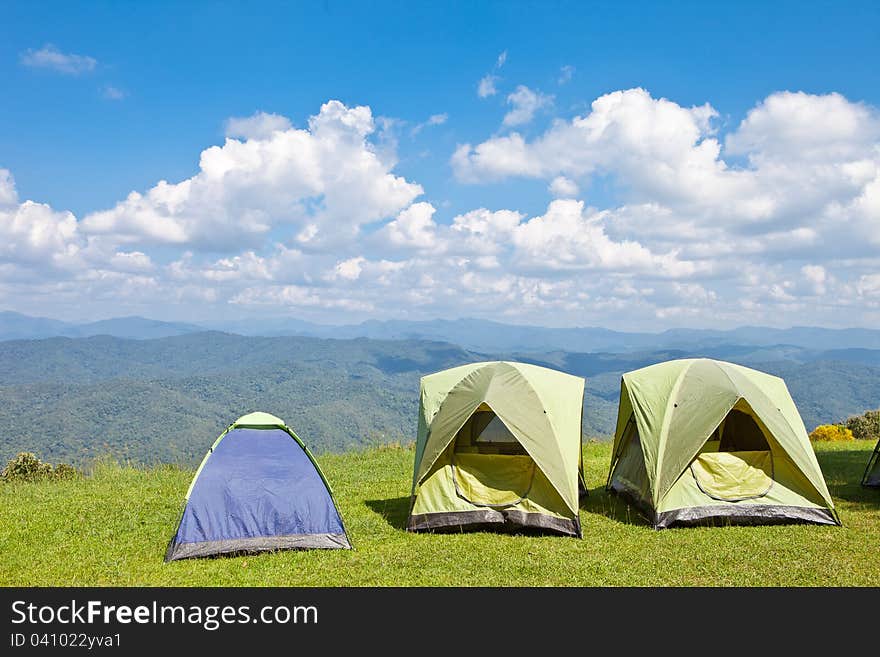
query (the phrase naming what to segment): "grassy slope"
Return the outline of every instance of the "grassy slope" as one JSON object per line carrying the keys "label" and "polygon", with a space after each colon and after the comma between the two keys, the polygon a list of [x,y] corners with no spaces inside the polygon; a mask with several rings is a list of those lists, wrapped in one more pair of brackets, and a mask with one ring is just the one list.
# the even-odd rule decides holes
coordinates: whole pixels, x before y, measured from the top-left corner
{"label": "grassy slope", "polygon": [[601,491],[609,456],[608,444],[591,443],[584,448],[590,497],[581,512],[585,540],[485,533],[443,535],[411,534],[404,531],[413,451],[406,448],[382,448],[365,452],[322,456],[322,465],[331,482],[356,550],[296,552],[163,564],[162,559],[192,473],[169,467],[148,470],[103,466],[83,481],[31,484],[0,484],[0,585],[314,585],[319,586],[422,585],[877,585],[880,581],[877,547],[880,543],[880,492],[862,490],[858,484],[872,445],[863,443],[819,445],[818,455],[845,527],[792,526],[697,528],[654,532],[617,500]]}

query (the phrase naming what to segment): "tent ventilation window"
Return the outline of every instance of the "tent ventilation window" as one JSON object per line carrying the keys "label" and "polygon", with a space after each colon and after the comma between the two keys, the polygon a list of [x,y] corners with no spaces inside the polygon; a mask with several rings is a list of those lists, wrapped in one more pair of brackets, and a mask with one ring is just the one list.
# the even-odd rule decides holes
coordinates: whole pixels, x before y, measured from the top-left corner
{"label": "tent ventilation window", "polygon": [[461,453],[514,455],[523,455],[528,454],[519,442],[499,417],[484,402],[473,414],[456,434],[454,452]]}

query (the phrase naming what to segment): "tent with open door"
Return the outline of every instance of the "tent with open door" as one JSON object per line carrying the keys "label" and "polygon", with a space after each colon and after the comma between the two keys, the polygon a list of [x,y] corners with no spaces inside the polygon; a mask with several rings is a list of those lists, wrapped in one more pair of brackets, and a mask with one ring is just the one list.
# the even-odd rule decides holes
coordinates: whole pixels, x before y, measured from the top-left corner
{"label": "tent with open door", "polygon": [[421,378],[419,418],[410,512],[407,527],[410,531],[496,527],[531,528],[580,537],[579,493],[583,488],[581,445],[584,379],[539,366],[510,362],[487,362],[464,365]]}
{"label": "tent with open door", "polygon": [[870,458],[865,470],[862,481],[862,486],[872,488],[880,488],[880,439],[878,442]]}
{"label": "tent with open door", "polygon": [[639,507],[656,528],[702,524],[760,524],[793,523],[840,524],[834,506],[801,418],[782,378],[733,364],[706,359],[684,359],[661,363],[623,374],[618,416],[607,487]]}
{"label": "tent with open door", "polygon": [[165,561],[233,553],[314,548],[351,548],[340,514],[333,500],[330,487],[310,452],[296,434],[280,419],[267,413],[257,412],[243,416],[230,425],[212,445],[192,480],[178,528],[168,547]]}

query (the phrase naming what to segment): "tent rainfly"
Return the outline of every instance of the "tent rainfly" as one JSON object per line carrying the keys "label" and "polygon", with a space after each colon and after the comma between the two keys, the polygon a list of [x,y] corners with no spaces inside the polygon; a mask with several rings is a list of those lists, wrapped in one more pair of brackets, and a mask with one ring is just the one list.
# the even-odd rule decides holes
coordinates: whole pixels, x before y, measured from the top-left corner
{"label": "tent rainfly", "polygon": [[661,363],[623,374],[618,415],[607,488],[625,497],[643,512],[656,529],[701,524],[762,524],[795,523],[840,524],[838,517],[800,415],[782,379],[738,365],[706,359],[684,359]]}
{"label": "tent rainfly", "polygon": [[212,445],[192,480],[178,528],[167,549],[165,561],[230,554],[291,549],[324,548],[351,548],[341,517],[335,505],[330,487],[310,452],[296,434],[280,419],[267,413],[257,412],[243,416],[230,425]]}
{"label": "tent rainfly", "polygon": [[422,377],[418,427],[408,531],[495,528],[531,528],[580,538],[579,491],[584,490],[581,457],[581,433],[585,379],[542,367],[512,362],[484,362],[465,365]]}
{"label": "tent rainfly", "polygon": [[862,482],[862,486],[870,488],[880,488],[880,439],[878,442],[870,458],[863,476]]}

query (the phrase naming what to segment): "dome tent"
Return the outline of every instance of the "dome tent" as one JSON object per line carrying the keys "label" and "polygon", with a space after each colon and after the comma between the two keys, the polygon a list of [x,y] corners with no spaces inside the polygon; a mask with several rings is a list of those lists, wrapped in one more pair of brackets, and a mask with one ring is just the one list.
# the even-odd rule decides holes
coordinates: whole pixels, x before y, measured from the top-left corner
{"label": "dome tent", "polygon": [[579,488],[584,489],[581,462],[581,437],[584,379],[539,366],[510,362],[487,362],[464,365],[421,378],[419,419],[408,531],[494,527],[533,528],[580,537]]}
{"label": "dome tent", "polygon": [[607,488],[622,495],[639,508],[656,528],[712,523],[741,524],[767,524],[801,522],[821,524],[840,524],[832,500],[800,416],[783,380],[777,377],[734,364],[706,359],[681,359],[658,364],[623,374],[616,429]]}
{"label": "dome tent", "polygon": [[268,413],[256,412],[240,417],[220,435],[206,454],[191,483],[177,530],[167,549],[165,561],[246,552],[316,548],[351,548],[341,517],[334,502],[329,484],[306,446],[282,420]]}

